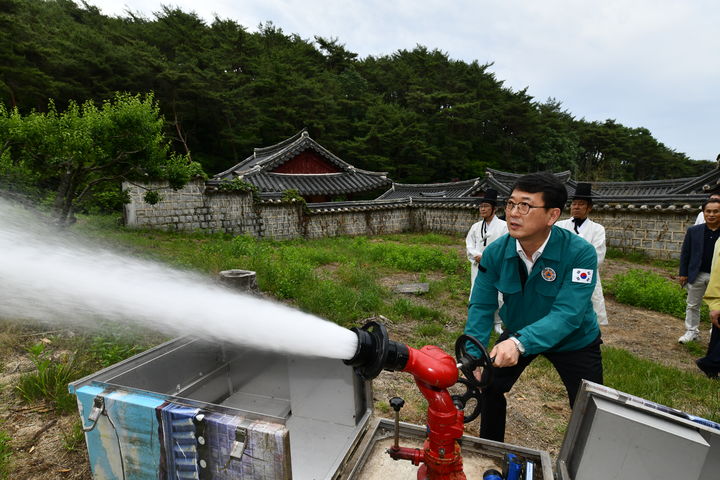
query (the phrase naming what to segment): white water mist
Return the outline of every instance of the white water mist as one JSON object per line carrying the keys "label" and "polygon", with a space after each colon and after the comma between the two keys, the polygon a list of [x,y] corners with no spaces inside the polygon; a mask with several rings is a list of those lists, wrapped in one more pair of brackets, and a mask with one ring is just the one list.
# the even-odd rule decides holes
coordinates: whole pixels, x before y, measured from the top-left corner
{"label": "white water mist", "polygon": [[280,304],[229,290],[200,275],[173,269],[160,264],[123,255],[69,239],[67,235],[38,221],[30,211],[16,206],[0,198],[0,318],[95,324],[99,319],[144,326],[170,334],[204,336],[255,348],[295,354],[344,359],[352,358],[357,346],[357,336],[349,330],[330,322]]}

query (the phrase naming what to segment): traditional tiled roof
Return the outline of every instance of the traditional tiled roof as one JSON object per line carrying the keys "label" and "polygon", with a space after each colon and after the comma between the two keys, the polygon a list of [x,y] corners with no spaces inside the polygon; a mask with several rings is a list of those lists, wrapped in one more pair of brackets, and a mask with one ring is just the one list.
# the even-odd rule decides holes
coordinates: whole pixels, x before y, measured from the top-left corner
{"label": "traditional tiled roof", "polygon": [[[445,208],[449,207],[458,208],[477,209],[476,199],[471,197],[459,198],[445,198],[440,201],[436,199],[415,199],[406,197],[396,199],[348,201],[336,202],[308,203],[307,208],[310,213],[356,212],[392,209],[403,207]],[[285,201],[278,196],[261,195],[261,202],[271,204],[275,203],[280,204]]]}
{"label": "traditional tiled roof", "polygon": [[[629,182],[591,182],[595,209],[658,209],[665,210],[692,209],[702,203],[707,198],[709,190],[720,189],[720,168],[716,167],[710,171],[697,177],[662,180]],[[509,196],[512,186],[521,175],[488,168],[484,177],[480,177],[458,182],[429,184],[403,184],[393,183],[391,188],[377,199],[381,200],[408,198],[414,201],[418,200],[441,202],[449,202],[463,198],[469,199],[479,193],[491,188],[498,190],[500,198]],[[553,174],[565,185],[570,198],[574,193],[578,182],[584,181],[570,179],[571,171],[566,171]]]}
{"label": "traditional tiled roof", "polygon": [[393,182],[391,188],[380,196],[377,200],[383,200],[405,198],[456,198],[472,196],[481,186],[481,178],[478,177],[473,179],[455,182],[428,184],[403,184]]}
{"label": "traditional tiled roof", "polygon": [[[294,188],[302,195],[336,195],[367,191],[383,187],[391,183],[384,172],[375,172],[359,169],[349,164],[327,150],[310,137],[305,128],[297,134],[272,146],[254,149],[253,155],[225,171],[214,176],[208,183],[211,188],[222,182],[240,178],[256,186],[263,192],[280,192]],[[307,150],[311,150],[336,167],[340,171],[331,173],[278,173],[272,171]]]}
{"label": "traditional tiled roof", "polygon": [[[446,199],[475,197],[480,192],[485,192],[489,187],[498,191],[501,197],[509,195],[512,187],[521,174],[515,174],[487,168],[485,176],[456,182],[425,184],[409,184],[393,183],[390,189],[382,194],[378,199],[393,199],[402,198],[425,199]],[[561,182],[565,182],[569,179],[570,171],[555,174]]]}

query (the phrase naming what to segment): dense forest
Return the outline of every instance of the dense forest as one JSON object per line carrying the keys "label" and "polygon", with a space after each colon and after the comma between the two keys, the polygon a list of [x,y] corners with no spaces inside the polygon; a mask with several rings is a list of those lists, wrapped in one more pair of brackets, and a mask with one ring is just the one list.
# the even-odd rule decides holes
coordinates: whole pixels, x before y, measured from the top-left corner
{"label": "dense forest", "polygon": [[709,162],[693,160],[662,145],[646,128],[628,128],[610,119],[601,122],[575,118],[555,99],[537,101],[524,90],[514,92],[492,73],[492,65],[454,60],[443,52],[419,45],[414,49],[363,58],[345,48],[340,39],[304,39],[281,30],[268,21],[254,32],[232,20],[216,18],[210,25],[192,13],[165,6],[150,19],[130,13],[120,17],[103,16],[96,7],[67,0],[0,0],[0,103],[23,114],[48,110],[50,98],[58,110],[88,101],[104,102],[121,92],[132,95],[153,93],[165,122],[165,129],[177,154],[189,155],[209,173],[214,174],[249,156],[254,147],[271,145],[307,127],[314,138],[345,160],[363,169],[388,172],[393,181],[409,183],[443,182],[480,176],[487,167],[520,173],[541,170],[571,170],[575,178],[586,180],[625,181],[695,176],[713,167]]}

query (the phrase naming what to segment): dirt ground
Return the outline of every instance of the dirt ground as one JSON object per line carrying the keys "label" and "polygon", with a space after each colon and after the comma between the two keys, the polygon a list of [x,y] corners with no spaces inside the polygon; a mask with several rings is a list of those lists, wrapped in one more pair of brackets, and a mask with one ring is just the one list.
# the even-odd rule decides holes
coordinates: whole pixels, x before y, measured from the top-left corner
{"label": "dirt ground", "polygon": [[[67,441],[78,415],[57,416],[50,407],[42,404],[29,405],[19,400],[14,391],[14,385],[20,375],[34,369],[25,352],[15,344],[17,333],[0,332],[0,428],[11,436],[13,451],[13,472],[9,478],[15,480],[65,479],[84,480],[91,478],[84,443],[73,449],[67,446]],[[559,381],[548,380],[546,375],[535,375],[528,371],[508,395],[507,443],[548,451],[554,458],[558,453],[570,412],[564,390]],[[695,371],[694,357],[676,342],[683,330],[682,321],[673,317],[619,304],[606,296],[609,325],[602,328],[604,344],[625,349],[640,357],[687,371]],[[402,412],[402,420],[423,424],[423,400],[408,375],[385,372],[373,382],[377,415],[392,418],[386,400],[395,395],[403,396],[408,404]],[[622,261],[608,260],[602,271],[602,278],[610,278],[615,274],[639,266]],[[400,341],[408,333],[403,325],[390,325],[391,337]],[[417,280],[412,275],[383,279],[385,286]],[[457,323],[454,328],[464,322],[465,309],[456,308],[448,313]],[[477,435],[477,421],[467,425],[467,433]],[[28,333],[21,334],[42,336],[42,332]],[[655,269],[667,276],[666,271]]]}

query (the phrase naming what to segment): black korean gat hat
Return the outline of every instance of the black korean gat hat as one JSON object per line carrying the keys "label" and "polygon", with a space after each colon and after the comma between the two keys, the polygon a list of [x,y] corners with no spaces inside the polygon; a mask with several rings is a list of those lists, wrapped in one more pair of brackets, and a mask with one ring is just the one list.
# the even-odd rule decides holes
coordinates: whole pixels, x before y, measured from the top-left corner
{"label": "black korean gat hat", "polygon": [[576,187],[575,191],[571,199],[572,200],[584,200],[592,202],[592,198],[591,185],[590,183],[578,183]]}
{"label": "black korean gat hat", "polygon": [[485,192],[483,198],[478,199],[478,204],[487,203],[493,206],[497,206],[497,200],[498,192],[492,188],[488,188]]}

